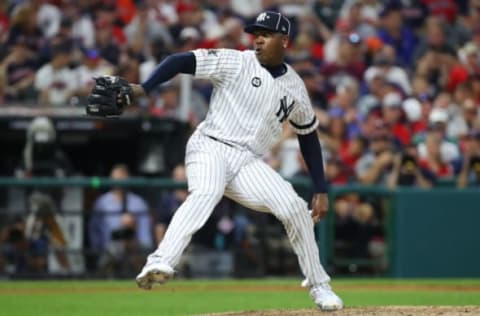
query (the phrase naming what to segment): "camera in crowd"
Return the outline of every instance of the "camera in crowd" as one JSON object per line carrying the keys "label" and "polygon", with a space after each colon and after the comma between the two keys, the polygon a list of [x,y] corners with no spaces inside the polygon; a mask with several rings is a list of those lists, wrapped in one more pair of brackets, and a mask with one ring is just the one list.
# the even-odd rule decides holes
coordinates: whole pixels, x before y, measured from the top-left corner
{"label": "camera in crowd", "polygon": [[480,183],[480,155],[474,155],[476,156],[472,156],[469,161],[469,170],[473,172],[475,174],[477,183]]}
{"label": "camera in crowd", "polygon": [[404,151],[401,156],[401,160],[399,173],[398,178],[398,185],[402,185],[407,186],[414,185],[416,181],[416,174],[418,167],[418,162],[416,157]]}
{"label": "camera in crowd", "polygon": [[120,241],[121,240],[126,241],[135,239],[135,234],[136,234],[134,229],[129,227],[124,227],[126,228],[121,228],[112,232],[112,240]]}

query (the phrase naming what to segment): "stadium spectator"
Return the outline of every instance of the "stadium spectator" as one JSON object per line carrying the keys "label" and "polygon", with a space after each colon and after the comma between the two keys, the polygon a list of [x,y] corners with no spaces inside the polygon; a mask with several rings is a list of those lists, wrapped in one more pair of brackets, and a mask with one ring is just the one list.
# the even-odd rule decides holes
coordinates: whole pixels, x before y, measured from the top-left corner
{"label": "stadium spectator", "polygon": [[425,148],[425,152],[424,156],[420,158],[419,163],[422,167],[435,174],[436,177],[440,179],[448,179],[453,177],[454,173],[452,166],[442,157],[441,147],[442,143],[442,139],[440,135],[433,131],[428,133],[427,133],[424,144]]}
{"label": "stadium spectator", "polygon": [[91,15],[87,13],[89,12],[82,9],[81,4],[74,0],[62,0],[62,7],[63,21],[67,20],[71,21],[71,27],[72,37],[75,43],[78,43],[81,48],[86,49],[90,49],[95,47],[95,34],[96,32],[94,22]]}
{"label": "stadium spectator", "polygon": [[147,56],[151,54],[150,49],[150,43],[156,41],[162,41],[165,45],[169,46],[173,45],[173,41],[167,27],[159,20],[157,20],[148,1],[144,0],[136,1],[136,12],[132,19],[124,29],[127,41],[127,43],[136,54]]}
{"label": "stadium spectator", "polygon": [[[185,189],[177,189],[172,192],[170,192],[163,196],[160,201],[158,210],[156,218],[155,231],[155,238],[156,244],[160,243],[172,218],[174,213],[179,206],[184,202],[189,192]],[[172,172],[172,180],[180,182],[186,182],[185,165],[177,165]]]}
{"label": "stadium spectator", "polygon": [[100,53],[96,48],[91,48],[83,51],[83,56],[82,63],[75,69],[78,82],[78,86],[75,93],[78,98],[79,96],[79,104],[84,105],[88,104],[86,98],[90,93],[93,87],[94,82],[93,78],[98,76],[105,75],[113,75],[114,71],[114,67],[107,61],[101,57]]}
{"label": "stadium spectator", "polygon": [[360,81],[363,77],[365,69],[365,65],[362,58],[363,54],[361,39],[357,33],[350,33],[340,39],[336,61],[328,63],[328,62],[321,66],[320,73],[326,78],[330,86],[335,87],[341,84],[346,77],[352,77]]}
{"label": "stadium spectator", "polygon": [[412,92],[411,84],[406,70],[404,68],[400,67],[395,64],[396,56],[395,50],[392,46],[388,45],[384,45],[378,53],[374,55],[372,64],[366,71],[364,75],[365,78],[369,78],[374,75],[370,73],[377,73],[387,80],[387,81],[396,85],[400,88],[403,95],[410,95]]}
{"label": "stadium spectator", "polygon": [[33,52],[39,52],[46,42],[46,38],[43,35],[41,29],[37,25],[37,16],[33,6],[27,2],[18,5],[13,9],[12,14],[10,27],[8,31],[8,35],[5,44],[5,48],[7,49],[16,42],[17,37],[23,37],[29,49]]}
{"label": "stadium spectator", "polygon": [[114,29],[112,24],[106,21],[100,19],[96,19],[95,22],[95,46],[100,52],[101,56],[113,65],[117,65],[119,62],[121,48],[124,47],[120,40],[114,36]]}
{"label": "stadium spectator", "polygon": [[358,33],[362,39],[366,39],[376,34],[376,30],[375,26],[378,22],[378,14],[380,7],[378,3],[365,1],[344,1],[344,5],[343,5],[340,18],[344,19],[349,26],[353,32]]}
{"label": "stadium spectator", "polygon": [[453,114],[453,117],[448,121],[447,132],[447,136],[452,139],[456,139],[460,140],[476,127],[480,124],[480,112],[478,107],[472,99],[465,99],[460,105]]}
{"label": "stadium spectator", "polygon": [[56,36],[60,28],[62,14],[60,10],[57,6],[52,4],[47,0],[34,0],[30,2],[36,14],[36,21],[38,26],[42,31],[44,37],[49,38]]}
{"label": "stadium spectator", "polygon": [[102,276],[115,277],[131,277],[134,271],[140,267],[143,263],[142,258],[144,254],[145,250],[136,238],[137,230],[137,219],[131,213],[125,213],[120,216],[120,224],[118,228],[112,231],[111,240],[107,247],[101,254],[98,262],[97,273]]}
{"label": "stadium spectator", "polygon": [[15,42],[11,44],[9,53],[0,63],[0,91],[0,99],[3,99],[7,103],[12,103],[33,104],[37,99],[37,92],[34,88],[34,81],[35,75],[38,65],[38,60],[35,55],[27,46],[26,39],[21,36],[15,37]]}
{"label": "stadium spectator", "polygon": [[[425,140],[427,134],[437,134],[436,140],[440,141],[440,156],[443,161],[454,166],[459,163],[460,155],[460,151],[456,139],[449,139],[446,133],[447,127],[447,123],[449,119],[449,114],[445,109],[435,108],[430,112],[427,132],[421,135],[417,140],[420,159],[425,159],[427,156],[427,152]],[[456,168],[453,170],[457,170],[457,166]]]}
{"label": "stadium spectator", "polygon": [[378,253],[373,251],[373,247],[374,243],[380,243],[384,244],[383,239],[383,234],[377,213],[373,205],[365,200],[357,194],[352,193],[345,194],[336,199],[334,204],[335,216],[335,255],[339,258],[370,258],[376,256],[378,257]]}
{"label": "stadium spectator", "polygon": [[319,136],[323,143],[324,147],[332,156],[336,156],[340,152],[345,150],[349,145],[349,138],[346,120],[345,119],[345,111],[341,107],[335,106],[330,109],[328,113],[329,120],[327,126],[325,126],[325,131],[319,130]]}
{"label": "stadium spectator", "polygon": [[386,184],[386,178],[392,167],[394,155],[393,150],[393,142],[391,137],[384,127],[376,127],[379,128],[372,133],[369,139],[369,152],[365,153],[357,162],[355,166],[355,173],[359,182],[363,184]]}
{"label": "stadium spectator", "polygon": [[[322,110],[322,114],[326,109],[327,111],[328,104],[326,92],[326,87],[325,80],[318,73],[313,65],[309,65],[309,66],[302,69],[298,69],[297,71],[304,82],[313,107],[318,113],[318,110]],[[323,122],[320,118],[318,119]]]}
{"label": "stadium spectator", "polygon": [[446,89],[450,92],[454,92],[458,85],[467,82],[470,76],[477,74],[480,70],[480,56],[478,47],[472,42],[467,42],[462,48],[458,49],[458,62],[451,67],[449,74],[448,81],[446,84]]}
{"label": "stadium spectator", "polygon": [[411,70],[413,63],[413,56],[417,43],[417,38],[409,26],[404,23],[402,12],[402,6],[400,2],[395,0],[385,1],[384,6],[379,13],[380,18],[379,23],[378,35],[383,42],[394,47],[397,58],[396,63],[401,66]]}
{"label": "stadium spectator", "polygon": [[340,11],[342,6],[342,3],[338,1],[326,0],[316,0],[313,4],[313,10],[318,18],[329,30],[333,31],[336,22]]}
{"label": "stadium spectator", "polygon": [[[152,223],[148,205],[142,197],[132,192],[119,187],[115,187],[96,199],[88,226],[88,235],[91,250],[101,255],[109,249],[113,240],[117,237],[122,236],[122,230],[126,227],[132,228],[133,222],[135,228],[133,233],[130,231],[126,232],[127,235],[132,234],[141,249],[150,249],[153,244]],[[126,165],[119,164],[112,167],[110,176],[112,180],[126,180],[129,176],[129,171]],[[125,216],[126,214],[131,216]]]}
{"label": "stadium spectator", "polygon": [[464,154],[464,158],[462,168],[457,180],[457,188],[464,188],[473,185],[480,186],[480,130],[476,129],[478,130],[470,131],[465,140]]}
{"label": "stadium spectator", "polygon": [[34,85],[39,94],[38,102],[43,105],[58,106],[65,106],[69,105],[73,96],[75,96],[78,86],[78,81],[75,71],[68,66],[71,60],[70,52],[71,46],[66,42],[57,43],[53,48],[53,55],[52,60],[41,67],[36,74]]}
{"label": "stadium spectator", "polygon": [[430,188],[436,184],[436,177],[434,174],[419,163],[417,148],[413,144],[405,147],[402,151],[397,153],[394,158],[393,167],[387,179],[387,186],[393,190],[399,186],[413,186],[421,188]]}
{"label": "stadium spectator", "polygon": [[399,142],[402,146],[410,145],[411,141],[411,134],[410,127],[406,118],[402,105],[402,98],[398,93],[394,92],[388,92],[384,97],[382,101],[382,116],[384,121],[389,128],[391,133],[398,143]]}

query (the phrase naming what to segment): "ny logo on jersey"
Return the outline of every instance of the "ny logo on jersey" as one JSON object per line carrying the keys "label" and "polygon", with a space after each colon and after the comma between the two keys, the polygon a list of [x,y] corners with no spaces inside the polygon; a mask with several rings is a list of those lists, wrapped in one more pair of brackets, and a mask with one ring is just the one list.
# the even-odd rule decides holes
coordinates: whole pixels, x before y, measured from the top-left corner
{"label": "ny logo on jersey", "polygon": [[276,111],[276,115],[279,119],[279,122],[282,123],[284,122],[291,112],[293,108],[294,102],[293,100],[288,106],[287,103],[287,98],[288,97],[284,96],[283,97],[280,101],[280,106],[277,112]]}
{"label": "ny logo on jersey", "polygon": [[218,57],[217,52],[215,49],[209,49],[207,54],[209,55],[213,55],[217,57]]}
{"label": "ny logo on jersey", "polygon": [[268,14],[264,12],[262,13],[257,17],[256,22],[261,22],[265,20],[270,18],[270,16],[266,15]]}

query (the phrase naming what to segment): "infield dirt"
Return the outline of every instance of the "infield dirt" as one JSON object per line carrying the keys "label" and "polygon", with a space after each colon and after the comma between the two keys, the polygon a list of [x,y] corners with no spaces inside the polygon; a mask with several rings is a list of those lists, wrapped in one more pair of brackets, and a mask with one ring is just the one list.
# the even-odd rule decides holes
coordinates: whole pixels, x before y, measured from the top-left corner
{"label": "infield dirt", "polygon": [[377,307],[360,307],[346,308],[340,311],[328,312],[323,312],[319,310],[312,309],[292,310],[277,310],[255,311],[251,311],[224,313],[206,314],[203,315],[210,316],[286,316],[290,315],[299,316],[309,316],[313,315],[336,316],[417,316],[415,315],[424,316],[480,316],[480,306],[462,306],[460,307],[454,306],[379,306]]}

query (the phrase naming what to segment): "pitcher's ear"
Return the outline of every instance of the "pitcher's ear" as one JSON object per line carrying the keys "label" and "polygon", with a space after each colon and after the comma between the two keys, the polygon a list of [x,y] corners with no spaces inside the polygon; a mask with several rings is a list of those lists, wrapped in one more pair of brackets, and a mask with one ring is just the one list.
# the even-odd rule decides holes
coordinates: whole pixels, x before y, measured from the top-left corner
{"label": "pitcher's ear", "polygon": [[285,49],[288,47],[289,41],[289,37],[286,35],[284,35],[282,40],[282,44]]}

